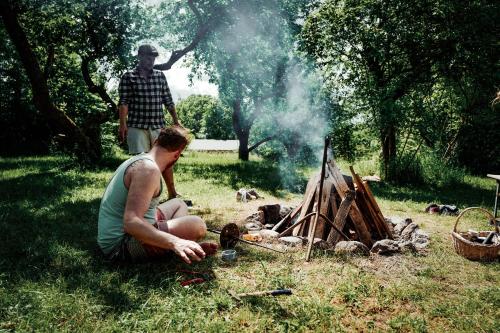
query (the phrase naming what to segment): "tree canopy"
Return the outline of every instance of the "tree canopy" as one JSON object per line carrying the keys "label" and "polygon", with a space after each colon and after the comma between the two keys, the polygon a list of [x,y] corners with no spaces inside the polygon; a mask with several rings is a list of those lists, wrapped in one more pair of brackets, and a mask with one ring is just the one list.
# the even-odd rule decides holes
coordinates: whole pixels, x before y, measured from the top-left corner
{"label": "tree canopy", "polygon": [[229,109],[220,102],[217,98],[207,95],[192,95],[178,103],[176,107],[178,115],[183,121],[182,123],[184,127],[189,128],[196,138],[217,139],[224,140],[233,139],[234,135],[232,129],[231,114]]}
{"label": "tree canopy", "polygon": [[[398,163],[405,151],[407,141],[397,139],[404,135],[418,136],[417,141],[440,148],[444,156],[451,154],[451,150],[459,151],[455,145],[466,124],[474,118],[474,114],[489,113],[488,103],[494,95],[499,72],[494,70],[498,65],[498,3],[493,1],[476,1],[456,2],[429,0],[409,3],[404,1],[353,0],[341,1],[330,0],[318,3],[318,8],[308,16],[301,34],[301,48],[315,59],[333,89],[344,91],[344,98],[352,99],[358,110],[367,110],[366,121],[374,123],[380,142],[386,178],[398,178]],[[492,119],[498,119],[497,115],[491,114]]]}
{"label": "tree canopy", "polygon": [[[169,58],[154,68],[168,70],[182,58],[194,76],[204,74],[218,87],[219,100],[204,96],[191,96],[178,104],[181,121],[199,137],[236,138],[240,141],[239,158],[247,160],[252,150],[273,159],[285,157],[297,160],[313,160],[310,146],[328,133],[332,136],[336,153],[349,159],[380,151],[384,175],[387,179],[402,180],[426,153],[434,155],[439,163],[462,166],[478,172],[498,170],[500,163],[500,136],[496,135],[500,122],[500,113],[490,103],[499,88],[499,3],[491,0],[463,1],[427,0],[410,3],[400,0],[284,0],[259,0],[161,1],[151,4],[130,0],[9,0],[1,2],[0,49],[0,103],[3,113],[0,122],[7,130],[0,134],[2,139],[20,144],[27,150],[43,152],[56,141],[83,160],[99,160],[103,138],[113,137],[116,124],[116,92],[113,84],[122,73],[133,66],[135,49],[142,42],[152,42],[169,51]],[[14,153],[16,145],[4,145],[2,153]]]}

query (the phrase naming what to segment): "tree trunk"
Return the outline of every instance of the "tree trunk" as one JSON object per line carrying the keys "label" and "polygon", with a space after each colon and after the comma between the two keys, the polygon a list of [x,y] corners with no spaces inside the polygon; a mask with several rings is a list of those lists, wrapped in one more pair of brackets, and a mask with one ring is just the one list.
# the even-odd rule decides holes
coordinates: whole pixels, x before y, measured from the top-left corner
{"label": "tree trunk", "polygon": [[233,126],[236,136],[239,141],[238,158],[244,161],[249,161],[249,156],[248,141],[249,139],[250,127],[246,124],[241,111],[241,99],[235,99],[232,103],[233,111],[232,116]]}
{"label": "tree trunk", "polygon": [[92,117],[94,121],[98,124],[102,124],[106,122],[114,119],[118,119],[119,116],[118,111],[118,107],[111,97],[109,95],[103,85],[96,85],[92,79],[89,68],[91,60],[94,60],[89,57],[82,57],[81,68],[82,75],[85,82],[89,91],[90,92],[99,96],[106,105],[108,111],[105,113],[94,114]]}
{"label": "tree trunk", "polygon": [[0,11],[6,30],[15,46],[31,84],[34,104],[41,113],[46,116],[51,126],[65,134],[71,142],[75,143],[78,147],[76,153],[81,162],[92,162],[98,159],[94,144],[89,139],[64,112],[59,109],[52,103],[49,92],[48,85],[35,54],[29,43],[26,35],[18,20],[17,13],[8,1],[0,3]]}
{"label": "tree trunk", "polygon": [[394,124],[387,124],[381,131],[382,152],[384,172],[385,179],[390,180],[394,180],[396,176],[393,172],[397,171],[393,168],[395,167],[394,163],[396,159],[396,130]]}
{"label": "tree trunk", "polygon": [[244,131],[241,135],[238,135],[239,143],[238,156],[240,160],[247,161],[249,160],[249,152],[248,145],[249,133],[248,131]]}

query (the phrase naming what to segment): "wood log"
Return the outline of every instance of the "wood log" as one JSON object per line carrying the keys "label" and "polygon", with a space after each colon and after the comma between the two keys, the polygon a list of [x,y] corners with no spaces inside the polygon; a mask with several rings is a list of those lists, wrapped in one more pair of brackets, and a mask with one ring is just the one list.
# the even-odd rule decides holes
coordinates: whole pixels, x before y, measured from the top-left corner
{"label": "wood log", "polygon": [[[369,247],[371,247],[372,243],[372,239],[370,234],[367,229],[365,222],[361,213],[358,207],[355,202],[353,202],[350,209],[349,214],[354,225],[357,234],[362,243],[363,243]],[[334,185],[342,200],[345,198],[346,194],[350,189],[347,184],[342,174],[333,159],[327,164],[330,173],[334,179]]]}
{"label": "wood log", "polygon": [[370,208],[368,200],[365,194],[361,189],[356,189],[356,203],[360,209],[362,213],[366,223],[367,227],[372,235],[375,235],[378,240],[382,237],[383,233],[379,226],[377,222],[377,217],[374,211]]}
{"label": "wood log", "polygon": [[386,237],[392,239],[393,239],[393,235],[391,230],[389,226],[388,226],[382,213],[368,184],[366,181],[362,181],[365,188],[367,194],[373,206],[386,233]]}
{"label": "wood log", "polygon": [[[332,182],[325,179],[322,196],[321,200],[322,200],[320,212],[322,215],[327,216],[330,207],[331,193],[332,189],[334,186]],[[325,239],[325,231],[327,223],[324,219],[320,216],[317,222],[316,230],[314,238],[318,238]]]}
{"label": "wood log", "polygon": [[[314,199],[317,195],[316,196],[318,181],[319,183],[320,174],[318,174],[310,179],[306,188],[305,199],[299,216],[299,220],[301,219],[309,213],[312,212],[312,208],[314,204]],[[293,229],[292,233],[294,236],[301,235],[304,231],[304,224],[309,223],[307,222],[300,225],[300,227]]]}
{"label": "wood log", "polygon": [[350,166],[350,170],[353,177],[355,183],[363,194],[368,209],[372,218],[374,224],[377,229],[381,239],[386,238],[392,239],[392,233],[389,228],[371,191],[366,181],[363,181],[360,176],[356,174],[352,166]]}
{"label": "wood log", "polygon": [[[355,195],[354,191],[349,190],[346,195],[342,201],[340,205],[337,213],[333,222],[336,227],[340,230],[344,228],[348,214],[351,208]],[[333,247],[337,244],[340,239],[341,235],[333,228],[332,228],[327,238],[328,244]]]}
{"label": "wood log", "polygon": [[300,204],[292,210],[280,221],[271,229],[274,231],[278,231],[278,229],[282,228],[286,228],[296,215],[300,212],[302,208],[303,202]]}
{"label": "wood log", "polygon": [[377,234],[377,238],[381,239],[385,238],[386,233],[384,228],[379,221],[379,217],[368,195],[365,187],[361,178],[358,174],[356,174],[352,166],[350,166],[350,170],[353,177],[354,182],[356,185],[360,194],[357,200],[360,204],[360,206],[364,206],[366,220],[371,224],[372,228]]}
{"label": "wood log", "polygon": [[[329,214],[328,216],[331,221],[334,221],[336,215],[338,210],[338,205],[337,201],[340,202],[339,197],[336,192],[334,187],[333,186],[330,201],[330,205]],[[330,234],[332,229],[330,225],[328,225],[328,229],[326,231],[326,238],[324,239],[327,239],[329,234]]]}

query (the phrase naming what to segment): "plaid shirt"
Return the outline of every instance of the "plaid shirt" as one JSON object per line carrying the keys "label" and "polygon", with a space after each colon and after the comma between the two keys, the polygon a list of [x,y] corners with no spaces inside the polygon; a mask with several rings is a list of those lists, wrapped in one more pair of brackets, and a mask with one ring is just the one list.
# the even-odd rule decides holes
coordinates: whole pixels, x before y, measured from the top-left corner
{"label": "plaid shirt", "polygon": [[146,129],[156,129],[165,127],[165,122],[163,110],[163,104],[170,110],[174,105],[168,84],[165,76],[162,71],[154,69],[147,80],[140,76],[138,68],[136,68],[132,71],[126,72],[121,78],[118,90],[119,92],[119,105],[124,104],[128,105],[128,113],[127,126],[130,127]]}

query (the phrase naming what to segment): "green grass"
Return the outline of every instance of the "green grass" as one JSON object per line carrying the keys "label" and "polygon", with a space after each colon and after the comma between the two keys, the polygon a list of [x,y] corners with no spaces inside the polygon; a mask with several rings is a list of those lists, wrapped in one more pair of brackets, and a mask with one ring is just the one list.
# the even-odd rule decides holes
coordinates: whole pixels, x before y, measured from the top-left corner
{"label": "green grass", "polygon": [[[213,257],[190,268],[198,270],[213,270],[217,278],[211,282],[187,288],[178,285],[183,276],[176,271],[187,267],[174,259],[133,266],[115,266],[105,263],[98,255],[95,241],[97,215],[100,198],[114,169],[126,156],[117,156],[94,170],[79,170],[65,157],[0,158],[0,332],[22,331],[114,332],[118,331],[271,332],[393,331],[398,332],[494,332],[499,328],[500,286],[500,264],[471,262],[454,253],[449,233],[456,218],[430,215],[421,212],[429,202],[456,204],[460,207],[479,206],[491,209],[494,193],[494,182],[485,178],[467,176],[462,183],[452,188],[428,187],[396,187],[386,184],[373,185],[373,190],[385,216],[410,217],[431,234],[432,242],[427,255],[401,255],[389,257],[349,258],[316,251],[312,263],[303,262],[304,252],[300,251],[284,256],[241,245],[237,263],[228,265]],[[210,226],[219,227],[228,222],[240,220],[264,203],[297,204],[301,198],[300,191],[312,170],[287,170],[258,159],[245,163],[239,162],[234,154],[209,154],[188,152],[180,161],[175,174],[178,191],[195,202],[194,212],[206,219]],[[295,295],[278,298],[249,298],[240,303],[231,298],[228,291],[244,292],[278,288],[292,288]],[[265,198],[244,204],[235,202],[235,192],[241,187],[255,187]],[[487,228],[479,214],[471,214],[460,227]],[[283,189],[283,177],[292,174],[297,183],[296,194]],[[366,163],[355,164],[355,170],[370,170]]]}

